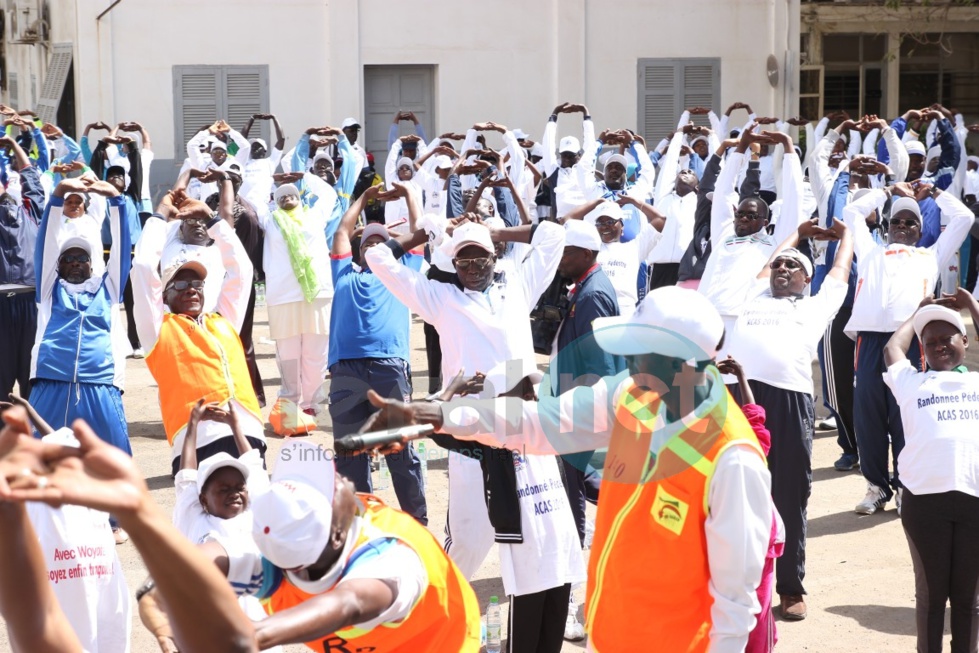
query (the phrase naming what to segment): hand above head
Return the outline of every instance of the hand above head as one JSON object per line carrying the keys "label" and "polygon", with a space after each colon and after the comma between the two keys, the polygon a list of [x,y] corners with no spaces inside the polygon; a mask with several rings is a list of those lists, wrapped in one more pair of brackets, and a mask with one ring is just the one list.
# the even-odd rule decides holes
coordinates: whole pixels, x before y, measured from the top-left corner
{"label": "hand above head", "polygon": [[559,114],[563,113],[570,112],[569,106],[573,106],[568,102],[563,102],[555,107],[551,114]]}
{"label": "hand above head", "polygon": [[787,123],[794,126],[804,126],[810,123],[810,120],[801,116],[796,116],[786,120]]}
{"label": "hand above head", "polygon": [[905,181],[894,183],[891,187],[892,195],[898,197],[914,197],[915,193],[914,189],[910,183]]}
{"label": "hand above head", "polygon": [[688,108],[687,111],[692,115],[706,115],[710,113],[710,109],[705,107],[695,106],[697,107]]}

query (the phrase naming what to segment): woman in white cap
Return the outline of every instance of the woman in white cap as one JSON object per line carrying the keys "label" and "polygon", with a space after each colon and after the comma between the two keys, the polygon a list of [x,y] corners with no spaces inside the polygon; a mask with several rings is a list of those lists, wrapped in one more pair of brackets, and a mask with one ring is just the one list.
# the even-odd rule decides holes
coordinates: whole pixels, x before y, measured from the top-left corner
{"label": "woman in white cap", "polygon": [[[906,443],[899,456],[903,494],[902,522],[910,549],[915,576],[917,649],[921,653],[942,652],[946,601],[951,603],[952,651],[976,651],[979,623],[975,607],[979,598],[979,558],[974,553],[979,534],[979,440],[975,437],[979,418],[979,374],[967,370],[964,365],[969,339],[959,311],[967,309],[975,322],[979,319],[979,303],[963,288],[952,294],[937,300],[926,298],[919,309],[896,330],[883,351],[887,369],[884,379],[900,407]],[[915,336],[921,344],[927,368],[919,373],[906,355]]]}
{"label": "woman in white cap", "polygon": [[321,389],[327,369],[327,353],[329,341],[330,305],[333,289],[328,262],[325,229],[333,208],[320,201],[310,209],[302,204],[299,191],[294,184],[284,184],[275,191],[276,210],[259,218],[265,232],[264,261],[270,334],[276,345],[276,358],[282,382],[278,398],[268,419],[278,435],[290,435],[308,432],[314,428],[318,405],[325,398]]}

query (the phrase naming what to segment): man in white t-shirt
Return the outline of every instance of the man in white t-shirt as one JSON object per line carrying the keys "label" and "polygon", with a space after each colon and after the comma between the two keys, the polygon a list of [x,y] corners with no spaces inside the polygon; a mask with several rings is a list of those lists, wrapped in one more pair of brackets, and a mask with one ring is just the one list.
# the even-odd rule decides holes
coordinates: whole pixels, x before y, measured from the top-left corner
{"label": "man in white t-shirt", "polygon": [[[664,223],[663,218],[652,206],[624,195],[619,201],[595,200],[580,206],[568,215],[568,219],[576,219],[584,215],[584,220],[597,229],[602,242],[597,261],[615,289],[621,316],[630,316],[635,312],[638,301],[638,284],[640,265],[648,256],[661,237]],[[624,204],[634,205],[647,219],[640,222],[639,236],[627,242],[622,242],[625,215],[622,208]]]}
{"label": "man in white t-shirt", "polygon": [[778,249],[756,279],[730,337],[729,353],[742,364],[756,402],[766,409],[766,428],[777,434],[768,456],[768,465],[772,475],[772,499],[785,524],[786,536],[784,553],[776,562],[776,591],[780,597],[782,617],[788,620],[800,620],[806,617],[803,581],[805,574],[806,511],[811,488],[811,458],[814,418],[812,364],[823,333],[845,299],[852,255],[852,239],[842,223],[836,220],[833,230],[824,230],[809,222],[802,223],[797,236],[841,240],[834,264],[817,295],[807,296],[814,267],[809,258],[794,247],[798,238],[789,240]]}

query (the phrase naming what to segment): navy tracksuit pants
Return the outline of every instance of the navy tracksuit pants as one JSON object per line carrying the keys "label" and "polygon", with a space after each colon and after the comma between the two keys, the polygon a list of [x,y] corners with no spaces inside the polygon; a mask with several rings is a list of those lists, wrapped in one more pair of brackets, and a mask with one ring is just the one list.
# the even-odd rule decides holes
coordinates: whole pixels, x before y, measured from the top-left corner
{"label": "navy tracksuit pants", "polygon": [[[868,482],[884,490],[888,500],[893,496],[894,490],[900,486],[897,461],[905,442],[903,426],[899,408],[890,390],[885,384],[882,376],[886,369],[883,353],[885,345],[893,334],[888,332],[864,332],[858,334],[855,356],[854,419],[861,471]],[[917,369],[921,370],[921,356],[918,341],[914,338],[907,357]],[[892,479],[888,474],[888,458],[889,448],[892,456],[894,474]]]}

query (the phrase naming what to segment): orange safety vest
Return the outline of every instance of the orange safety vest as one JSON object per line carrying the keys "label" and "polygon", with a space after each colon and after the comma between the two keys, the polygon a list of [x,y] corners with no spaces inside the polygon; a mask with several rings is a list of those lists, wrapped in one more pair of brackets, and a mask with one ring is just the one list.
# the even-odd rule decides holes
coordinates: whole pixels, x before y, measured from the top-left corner
{"label": "orange safety vest", "polygon": [[[704,417],[689,421],[686,427],[667,441],[650,469],[649,445],[660,402],[659,394],[638,388],[631,380],[619,401],[600,492],[601,500],[596,518],[593,552],[589,559],[586,627],[592,648],[600,652],[654,650],[670,653],[699,653],[707,651],[712,624],[710,612],[713,600],[708,591],[710,576],[705,529],[708,489],[719,455],[733,445],[747,444],[765,458],[754,432],[730,394],[723,388],[721,398]],[[635,478],[616,479],[616,472],[634,466]]]}
{"label": "orange safety vest", "polygon": [[[373,495],[357,494],[367,509],[362,516],[364,523],[349,559],[353,559],[365,545],[382,538],[395,538],[411,548],[422,560],[428,576],[428,587],[405,619],[398,623],[386,623],[367,631],[350,627],[306,643],[307,647],[318,652],[337,653],[352,653],[364,651],[414,653],[423,651],[437,653],[476,653],[480,650],[481,628],[480,609],[474,592],[466,579],[427,529],[406,513],[390,508]],[[266,612],[272,614],[298,605],[312,597],[288,581],[288,576],[283,574],[272,594],[262,602]]]}
{"label": "orange safety vest", "polygon": [[216,402],[223,405],[233,398],[259,420],[263,421],[258,401],[253,388],[240,338],[233,325],[225,318],[215,313],[202,315],[199,322],[189,316],[165,313],[156,345],[145,358],[147,365],[158,385],[163,423],[168,441],[172,446],[175,437],[187,424],[191,410],[199,399],[204,398],[206,402]]}

